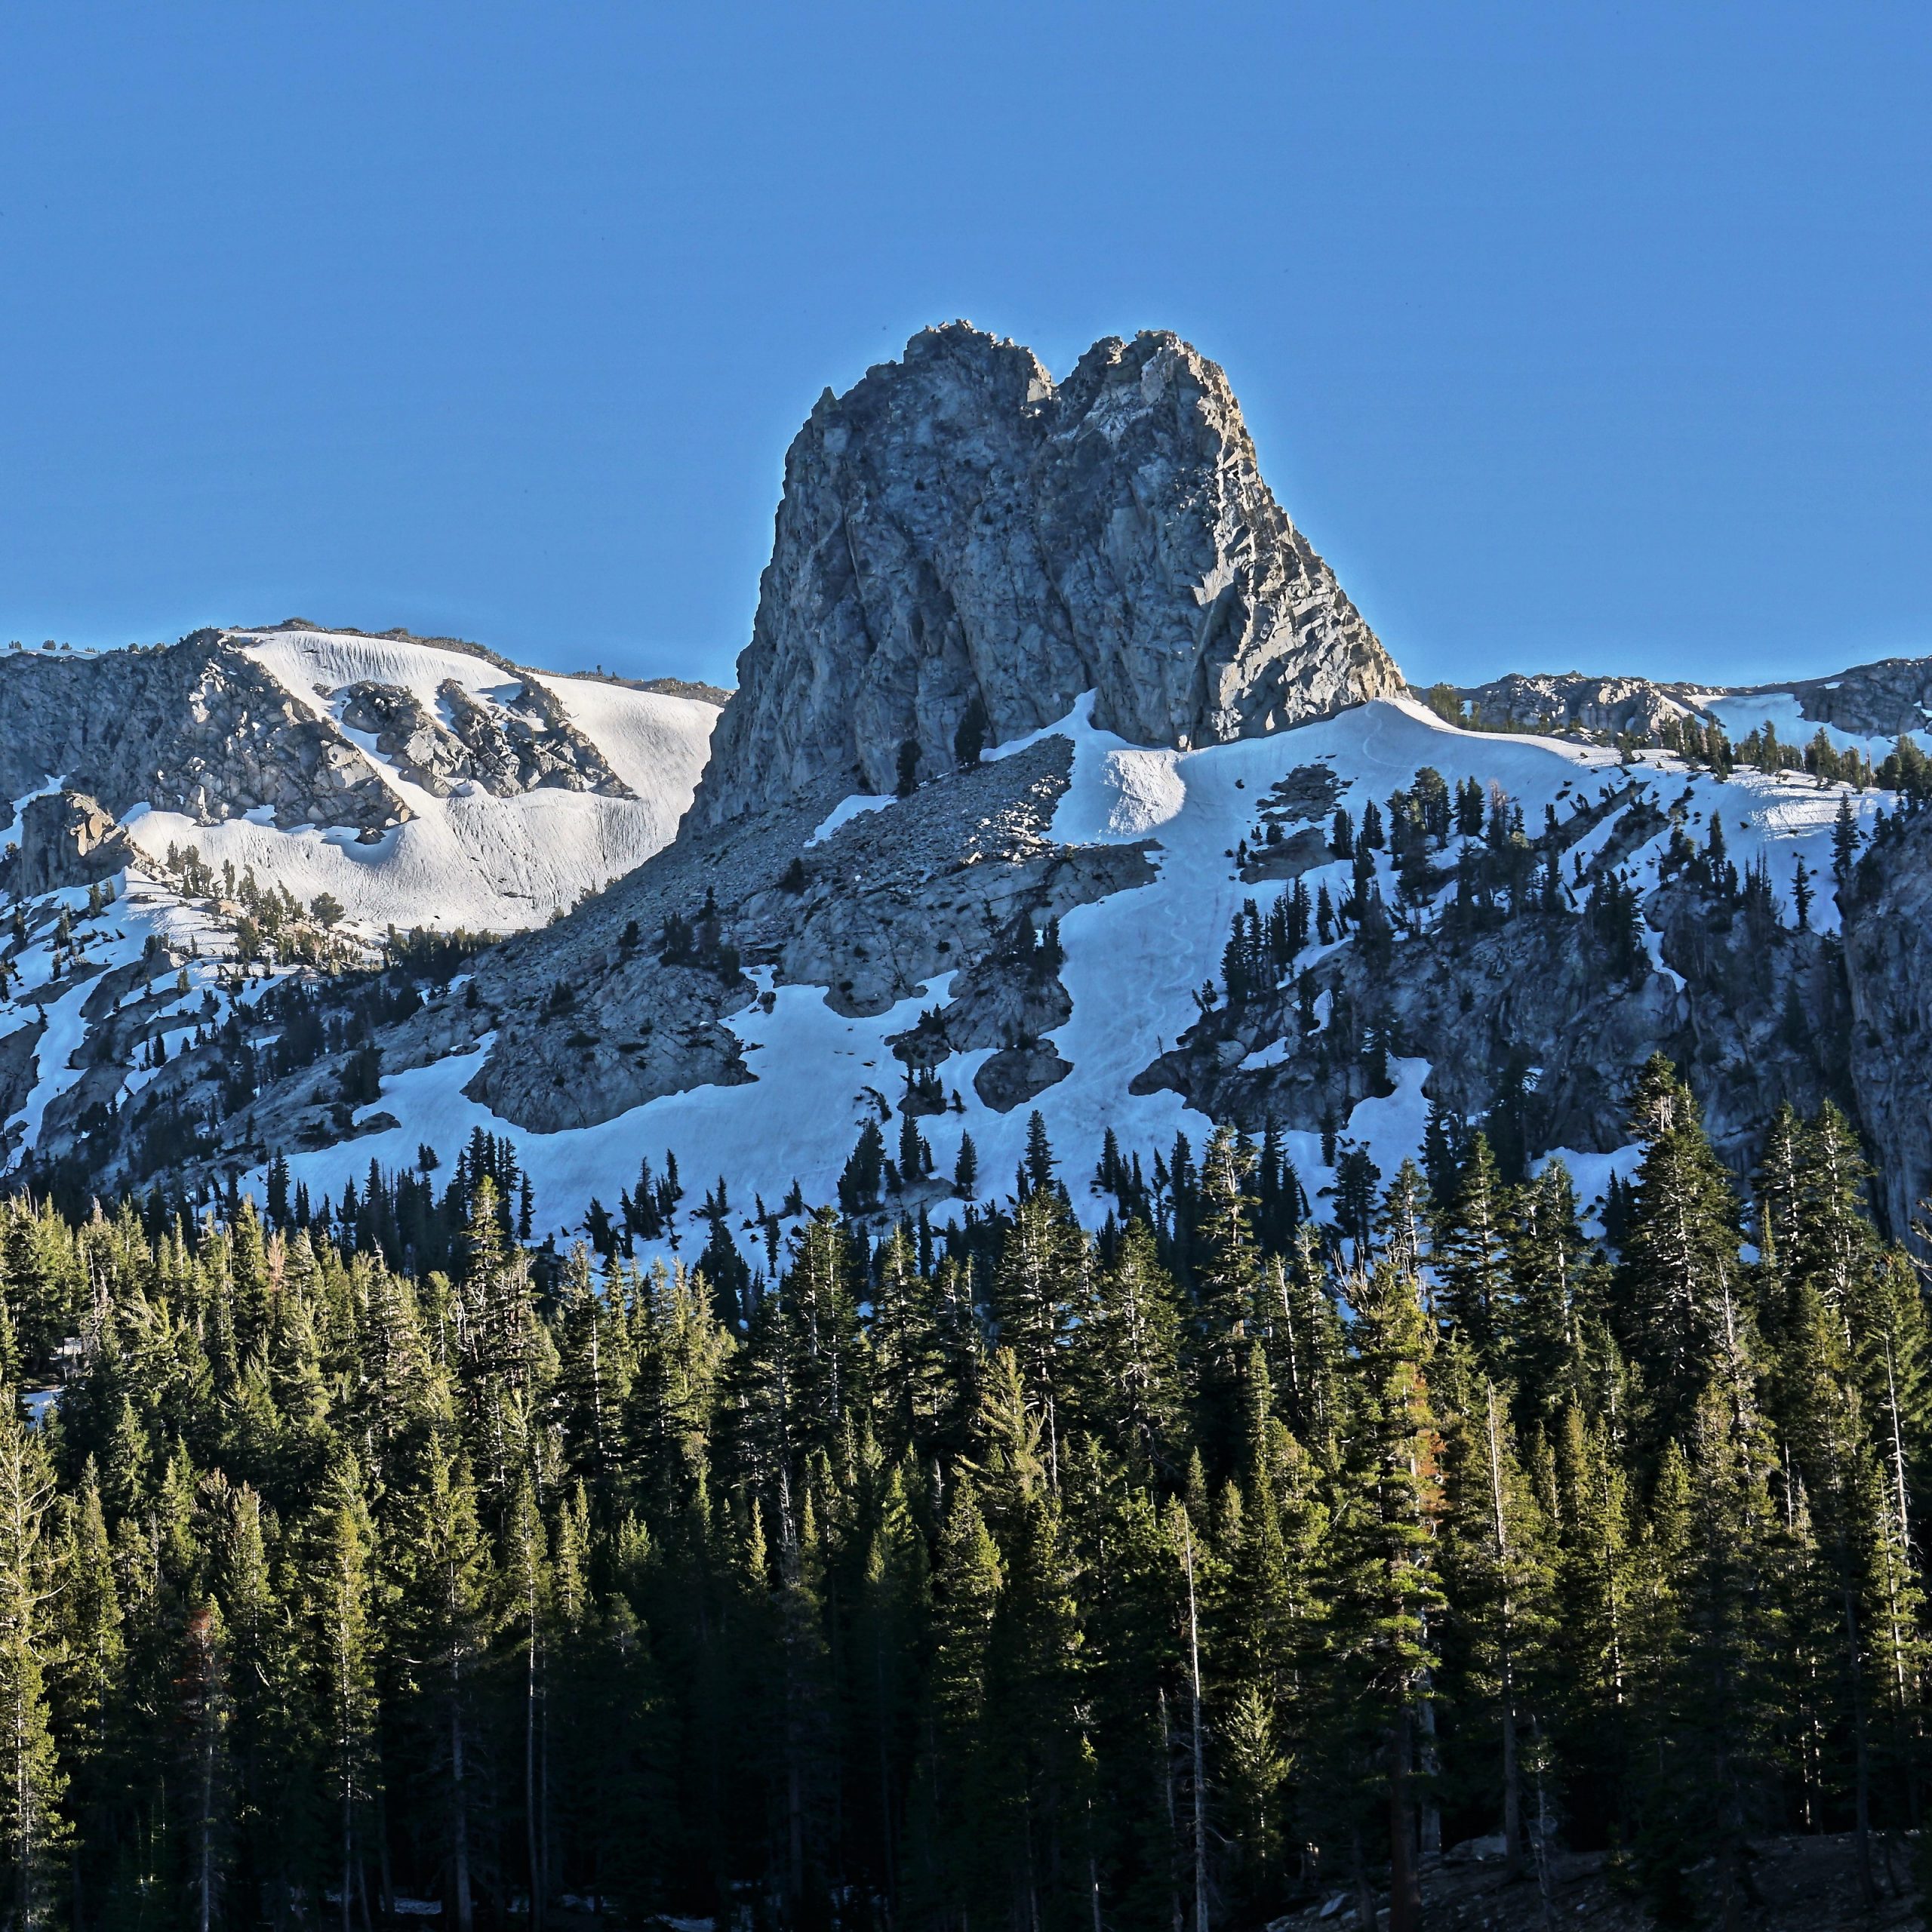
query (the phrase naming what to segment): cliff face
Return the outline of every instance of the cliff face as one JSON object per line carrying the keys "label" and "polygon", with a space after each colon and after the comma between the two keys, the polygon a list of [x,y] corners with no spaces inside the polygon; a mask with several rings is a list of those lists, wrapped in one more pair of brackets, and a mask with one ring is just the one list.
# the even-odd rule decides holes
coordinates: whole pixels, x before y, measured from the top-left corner
{"label": "cliff face", "polygon": [[1708,688],[1683,684],[1660,684],[1644,678],[1571,674],[1510,674],[1480,685],[1457,688],[1457,695],[1472,707],[1472,715],[1492,726],[1501,722],[1538,731],[1580,725],[1586,731],[1653,737],[1669,721],[1694,711]]}
{"label": "cliff face", "polygon": [[371,837],[405,815],[363,753],[331,723],[306,713],[281,685],[221,633],[209,629],[164,649],[78,657],[24,654],[0,657],[0,700],[7,727],[0,734],[0,793],[16,798],[54,778],[95,798],[118,819],[138,802],[213,823],[266,808],[280,826],[312,822],[356,827]]}
{"label": "cliff face", "polygon": [[1890,1230],[1898,1235],[1927,1217],[1926,1198],[1932,1191],[1932,1091],[1927,1080],[1927,1044],[1932,1035],[1932,823],[1915,816],[1905,823],[1887,849],[1857,868],[1839,897],[1844,911],[1844,964],[1851,1007],[1848,1060],[1860,1118],[1880,1169],[1875,1187]]}
{"label": "cliff face", "polygon": [[1401,691],[1401,677],[1373,632],[1266,488],[1236,401],[1221,370],[1171,334],[1100,342],[1057,388],[1031,351],[960,324],[924,332],[841,398],[826,392],[793,442],[752,635],[691,814],[694,824],[711,826],[816,785],[890,793],[907,771],[923,779],[1064,715],[1081,691],[1097,690],[1096,722],[1137,743],[1186,747],[1253,735]]}

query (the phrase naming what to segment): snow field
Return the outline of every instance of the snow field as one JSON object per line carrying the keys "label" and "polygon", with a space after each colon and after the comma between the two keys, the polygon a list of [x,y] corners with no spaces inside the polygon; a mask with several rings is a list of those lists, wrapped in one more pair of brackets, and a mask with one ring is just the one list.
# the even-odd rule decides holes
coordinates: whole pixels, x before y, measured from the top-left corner
{"label": "snow field", "polygon": [[[325,891],[342,903],[349,923],[368,931],[419,924],[507,932],[528,928],[640,865],[672,838],[705,762],[718,711],[709,703],[588,679],[531,673],[638,796],[626,799],[546,788],[504,799],[472,787],[441,800],[405,777],[368,734],[343,728],[414,817],[371,844],[359,843],[350,828],[308,826],[285,831],[252,817],[202,826],[180,814],[137,808],[125,820],[138,849],[158,862],[170,844],[195,844],[216,870],[231,859],[238,872],[251,865],[263,884],[281,884],[306,904]],[[347,688],[365,680],[401,688],[448,723],[439,686],[451,679],[484,704],[498,707],[514,698],[523,681],[482,658],[414,641],[301,632],[241,634],[247,651],[311,715],[340,722]]]}
{"label": "snow field", "polygon": [[[1717,718],[1734,746],[1767,721],[1774,727],[1780,742],[1801,751],[1823,728],[1835,750],[1858,749],[1876,766],[1896,747],[1896,738],[1850,734],[1832,724],[1804,717],[1795,693],[1779,691],[1752,695],[1717,697],[1700,700],[1703,709]],[[1910,734],[1922,749],[1932,750],[1932,731],[1915,728]]]}
{"label": "snow field", "polygon": [[[1194,1023],[1195,989],[1217,975],[1228,924],[1247,898],[1266,913],[1286,884],[1242,883],[1227,852],[1252,829],[1269,787],[1298,765],[1326,761],[1346,784],[1341,800],[1356,817],[1431,764],[1448,780],[1497,781],[1521,804],[1532,838],[1552,800],[1561,812],[1628,777],[1614,753],[1563,740],[1461,732],[1407,700],[1378,703],[1283,734],[1184,753],[1132,746],[1094,727],[1088,697],[1057,727],[1075,747],[1072,781],[1055,814],[1054,836],[1071,844],[1155,839],[1155,881],[1070,911],[1060,921],[1072,1014],[1051,1041],[1073,1071],[1037,1098],[1078,1212],[1097,1225],[1110,1204],[1087,1186],[1106,1128],[1146,1163],[1183,1131],[1198,1155],[1212,1124],[1171,1091],[1133,1097],[1128,1083]],[[675,1151],[691,1204],[722,1174],[740,1216],[751,1212],[754,1192],[774,1208],[796,1180],[808,1204],[827,1202],[862,1124],[902,1091],[904,1075],[885,1041],[948,996],[950,975],[940,975],[883,1016],[848,1020],[834,1013],[817,986],[777,987],[769,1014],[755,1003],[731,1020],[755,1081],[665,1097],[593,1128],[542,1135],[518,1128],[461,1094],[488,1048],[384,1079],[376,1111],[395,1116],[396,1129],[292,1158],[291,1171],[318,1195],[364,1176],[372,1156],[386,1168],[409,1165],[424,1141],[449,1160],[476,1126],[512,1139],[532,1180],[540,1229],[571,1232],[593,1194],[612,1209],[647,1155],[660,1171],[666,1148]],[[1829,892],[1829,841],[1840,791],[1748,773],[1721,785],[1671,758],[1647,755],[1635,771],[1666,808],[1688,792],[1689,834],[1702,842],[1712,810],[1723,814],[1729,853],[1741,869],[1762,851],[1786,900],[1797,857],[1826,878],[1812,920],[1826,930],[1836,921]],[[989,1052],[953,1055],[939,1071],[964,1111],[921,1119],[940,1176],[950,1174],[962,1133],[974,1137],[984,1194],[1003,1196],[1023,1152],[1029,1107],[1001,1116],[980,1103],[971,1082]],[[1426,1061],[1395,1060],[1394,1093],[1356,1107],[1340,1138],[1366,1149],[1386,1179],[1422,1143]],[[1561,1150],[1586,1206],[1635,1158],[1630,1149],[1604,1155]],[[1317,1134],[1288,1132],[1284,1146],[1312,1199],[1333,1182]],[[1626,869],[1642,891],[1653,884],[1667,832],[1633,854]],[[1334,861],[1304,875],[1310,890],[1347,891],[1349,865]],[[858,813],[891,801],[855,798],[831,815],[820,838]],[[1611,834],[1607,822],[1575,848],[1586,858]],[[1281,1048],[1257,1046],[1248,1063],[1267,1064]],[[1881,800],[1852,795],[1867,822]],[[947,1200],[928,1208],[941,1222],[958,1211]],[[897,1119],[882,1123],[889,1152],[897,1140]]]}

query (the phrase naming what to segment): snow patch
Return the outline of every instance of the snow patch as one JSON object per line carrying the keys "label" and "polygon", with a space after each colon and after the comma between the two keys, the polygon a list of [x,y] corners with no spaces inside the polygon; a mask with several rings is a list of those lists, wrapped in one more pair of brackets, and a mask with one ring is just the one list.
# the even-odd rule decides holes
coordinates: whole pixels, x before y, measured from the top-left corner
{"label": "snow patch", "polygon": [[891,795],[857,794],[847,796],[823,820],[805,842],[808,849],[829,839],[843,826],[867,813],[886,809],[897,801]]}

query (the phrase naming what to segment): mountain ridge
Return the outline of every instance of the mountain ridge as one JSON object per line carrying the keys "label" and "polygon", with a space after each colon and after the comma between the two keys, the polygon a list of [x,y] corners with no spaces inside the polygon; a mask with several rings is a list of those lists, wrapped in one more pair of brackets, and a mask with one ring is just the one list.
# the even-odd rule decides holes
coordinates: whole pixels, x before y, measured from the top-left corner
{"label": "mountain ridge", "polygon": [[[1890,660],[1820,678],[1733,690],[1631,678],[1518,674],[1415,700],[1360,614],[1265,488],[1223,372],[1171,334],[1103,341],[1056,387],[1027,350],[954,324],[815,408],[795,443],[739,691],[524,670],[485,646],[306,624],[211,632],[93,673],[0,667],[0,678],[177,688],[206,750],[176,810],[144,795],[177,761],[161,710],[132,764],[47,772],[32,726],[5,740],[32,881],[0,1041],[14,1159],[68,1188],[253,1177],[281,1155],[319,1195],[478,1131],[517,1139],[552,1233],[620,1194],[653,1142],[795,1199],[827,1198],[867,1124],[909,1135],[944,1170],[970,1134],[991,1174],[1011,1168],[1035,1107],[1063,1146],[1116,1139],[1146,1154],[1224,1119],[1278,1132],[1316,1197],[1352,1150],[1387,1171],[1437,1115],[1466,1124],[1509,1109],[1525,1161],[1561,1152],[1599,1192],[1624,1158],[1623,1095],[1644,1057],[1663,1048],[1684,1063],[1721,1150],[1742,1170],[1777,1104],[1846,1103],[1864,1082],[1888,1223],[1902,1229],[1932,1168],[1909,1102],[1917,964],[1918,844],[1889,835],[1907,799],[1870,786],[1895,727],[1932,701],[1932,660]],[[112,943],[62,937],[118,863]],[[958,1212],[943,1180],[900,1171],[894,1203]],[[385,927],[438,926],[449,941],[386,950]],[[479,953],[457,927],[525,929]],[[190,701],[206,672],[242,715]],[[1838,845],[1875,851],[1855,876]]]}

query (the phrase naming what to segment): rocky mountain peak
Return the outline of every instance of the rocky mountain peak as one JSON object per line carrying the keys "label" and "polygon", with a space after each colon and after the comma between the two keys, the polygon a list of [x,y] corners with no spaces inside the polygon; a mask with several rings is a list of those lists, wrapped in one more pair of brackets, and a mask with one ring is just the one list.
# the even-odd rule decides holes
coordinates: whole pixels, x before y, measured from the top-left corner
{"label": "rocky mountain peak", "polygon": [[819,784],[885,793],[1063,717],[1081,691],[1097,691],[1096,722],[1138,743],[1186,747],[1252,735],[1401,691],[1401,677],[1374,633],[1269,492],[1224,372],[1171,332],[1098,342],[1060,386],[1026,347],[957,321],[914,336],[900,361],[876,366],[841,397],[826,392],[792,442],[754,629],[691,817],[712,826]]}

